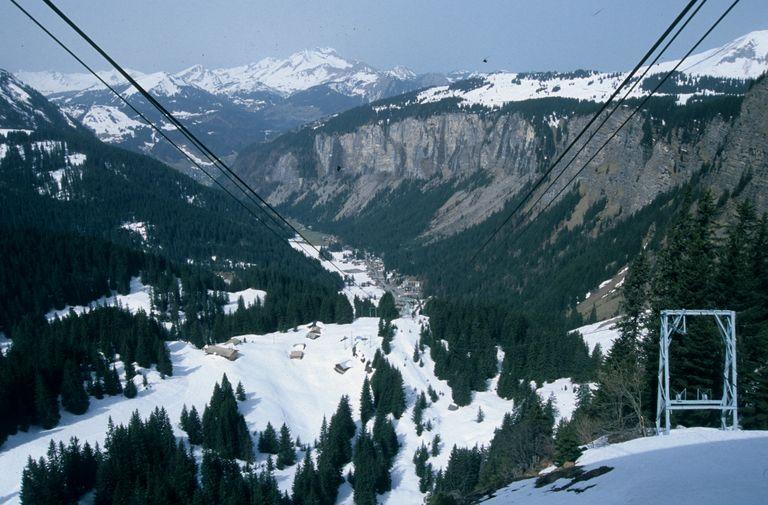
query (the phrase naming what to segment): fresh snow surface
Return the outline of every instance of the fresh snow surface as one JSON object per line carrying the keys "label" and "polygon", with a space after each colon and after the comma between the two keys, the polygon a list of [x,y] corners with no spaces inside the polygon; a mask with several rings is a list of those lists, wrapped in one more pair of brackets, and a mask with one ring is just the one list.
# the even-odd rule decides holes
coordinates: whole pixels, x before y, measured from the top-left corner
{"label": "fresh snow surface", "polygon": [[46,319],[51,320],[57,317],[64,317],[71,311],[80,314],[101,306],[120,306],[134,313],[142,310],[148,314],[150,313],[151,305],[151,287],[142,284],[138,277],[134,277],[130,282],[130,292],[126,295],[122,295],[115,293],[111,296],[107,297],[102,297],[92,302],[86,306],[67,306],[60,310],[52,310],[46,314]]}
{"label": "fresh snow surface", "polygon": [[248,288],[244,290],[236,292],[227,292],[228,299],[228,303],[223,306],[224,314],[232,314],[237,310],[239,298],[243,297],[243,301],[246,307],[253,306],[258,299],[263,302],[266,295],[266,291],[259,290],[252,288]]}
{"label": "fresh snow surface", "polygon": [[[164,380],[155,372],[148,373],[149,389],[140,391],[136,399],[114,398],[92,399],[89,411],[84,416],[74,416],[63,411],[60,426],[46,431],[36,428],[10,437],[0,451],[0,502],[18,503],[21,473],[28,455],[38,457],[45,454],[49,441],[68,441],[73,435],[84,441],[102,443],[109,416],[117,423],[126,423],[135,408],[145,417],[157,406],[165,407],[173,423],[177,423],[183,405],[194,406],[202,412],[216,382],[225,372],[233,384],[242,381],[249,399],[239,405],[251,432],[264,429],[268,421],[278,428],[284,422],[306,443],[318,438],[323,415],[330,418],[343,394],[349,395],[355,418],[359,415],[359,397],[365,373],[364,360],[370,360],[381,343],[377,318],[359,318],[351,324],[343,325],[319,323],[323,335],[316,340],[306,339],[308,324],[294,331],[240,336],[244,342],[236,347],[240,356],[233,362],[203,352],[184,342],[169,342],[175,375]],[[428,447],[437,432],[442,440],[440,455],[430,460],[436,469],[446,466],[452,446],[487,445],[506,413],[512,411],[514,402],[502,399],[495,393],[496,379],[490,381],[488,391],[475,393],[471,405],[450,411],[451,393],[447,383],[434,377],[434,364],[428,352],[422,353],[423,367],[412,361],[413,349],[418,345],[419,331],[428,318],[418,316],[394,320],[397,330],[388,360],[402,371],[409,408],[395,424],[401,446],[392,470],[393,491],[379,497],[382,503],[399,504],[423,502],[412,460],[413,454],[423,441]],[[77,313],[99,304],[120,304],[134,310],[150,308],[149,289],[134,278],[130,295],[98,300],[87,307],[74,307]],[[433,429],[417,437],[411,415],[416,395],[429,386],[437,391],[440,399],[425,410],[424,421],[432,421]],[[290,490],[296,466],[275,473],[281,489]],[[346,483],[341,486],[338,503],[352,504],[352,488]],[[288,353],[297,344],[306,344],[304,359],[291,360]],[[344,271],[361,266],[355,262],[345,261],[339,253],[337,263]],[[348,362],[353,365],[343,376],[333,370],[336,363]],[[476,423],[478,407],[482,407],[485,417],[484,422]],[[68,313],[68,309],[49,313],[48,318]],[[343,290],[348,296],[357,291],[353,286]],[[368,274],[354,274],[361,282]],[[257,464],[263,464],[266,459],[259,454]],[[183,433],[177,429],[176,436],[183,437]],[[249,293],[258,296],[258,289]]]}
{"label": "fresh snow surface", "polygon": [[669,436],[641,438],[622,443],[586,450],[577,463],[587,471],[604,465],[614,468],[610,472],[583,482],[576,483],[565,492],[552,489],[570,482],[562,479],[540,488],[534,487],[535,479],[521,480],[495,493],[494,497],[482,503],[489,505],[521,504],[526,505],[570,504],[607,505],[615,504],[696,505],[719,505],[723,504],[764,505],[768,496],[768,472],[765,467],[768,453],[768,431],[723,431],[707,428],[674,429]]}
{"label": "fresh snow surface", "polygon": [[572,330],[572,332],[578,331],[582,336],[591,353],[595,347],[599,343],[604,354],[609,351],[618,335],[618,329],[615,327],[620,317],[615,317],[610,319],[587,325]]}
{"label": "fresh snow surface", "polygon": [[[349,395],[355,415],[359,410],[359,394],[366,373],[361,359],[371,359],[381,340],[377,335],[378,322],[377,318],[361,318],[348,325],[323,324],[322,336],[316,340],[306,340],[307,325],[296,331],[244,336],[245,343],[237,346],[240,357],[234,362],[215,356],[209,356],[185,342],[169,342],[175,375],[162,381],[157,373],[149,373],[150,388],[131,400],[120,397],[91,400],[91,407],[84,416],[74,416],[63,411],[61,425],[45,432],[37,428],[12,436],[0,451],[0,498],[17,504],[21,473],[28,455],[43,456],[50,440],[66,441],[74,435],[83,441],[103,443],[107,420],[111,416],[115,423],[126,423],[135,408],[145,417],[156,405],[166,408],[173,422],[177,423],[183,405],[194,406],[202,412],[215,384],[225,372],[233,384],[242,381],[249,399],[239,405],[251,431],[262,430],[269,421],[278,428],[284,421],[302,441],[309,442],[317,438],[323,416],[331,417],[342,394]],[[469,446],[488,443],[505,413],[512,410],[513,404],[498,397],[493,390],[476,394],[472,405],[449,412],[450,390],[445,382],[437,380],[433,374],[433,363],[426,352],[423,356],[426,365],[420,368],[411,358],[423,318],[394,320],[398,328],[388,360],[402,371],[406,387],[409,409],[395,424],[402,447],[396,459],[392,474],[394,490],[381,497],[384,504],[420,503],[422,499],[412,461],[413,453],[422,441],[429,445],[435,433],[440,433],[443,443],[441,455],[431,460],[438,468],[446,464],[452,445]],[[425,410],[425,420],[430,419],[435,427],[418,438],[410,415],[417,391],[425,390],[429,384],[438,392],[441,398]],[[290,490],[295,466],[276,473],[282,489]],[[302,360],[292,360],[287,356],[296,343],[306,343],[305,355]],[[354,365],[343,376],[333,370],[334,364],[349,360]],[[351,490],[346,483],[341,490],[339,503],[353,503]],[[482,405],[486,417],[482,423],[475,422],[478,405]],[[353,356],[353,342],[358,356]],[[148,306],[148,296],[143,303]]]}
{"label": "fresh snow surface", "polygon": [[560,378],[551,383],[545,382],[537,391],[541,399],[545,402],[551,397],[557,410],[556,423],[563,419],[569,420],[572,416],[576,408],[576,392],[577,384],[574,384],[570,378]]}

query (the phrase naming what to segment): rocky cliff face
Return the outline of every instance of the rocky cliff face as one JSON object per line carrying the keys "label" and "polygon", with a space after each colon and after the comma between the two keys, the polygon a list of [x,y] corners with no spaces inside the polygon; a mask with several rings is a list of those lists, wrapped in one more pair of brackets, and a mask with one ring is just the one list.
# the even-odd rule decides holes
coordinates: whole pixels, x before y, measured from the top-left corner
{"label": "rocky cliff face", "polygon": [[[404,118],[380,113],[352,128],[343,126],[351,115],[369,111],[357,109],[295,135],[294,141],[279,142],[245,154],[238,161],[238,168],[256,184],[270,192],[269,199],[276,204],[311,202],[314,207],[332,206],[336,220],[352,216],[376,202],[376,197],[406,181],[415,181],[425,191],[436,185],[458,182],[482,174],[482,183],[459,187],[436,211],[424,237],[449,235],[477,223],[499,209],[542,173],[588,121],[598,106],[588,107],[583,102],[541,101],[537,108],[519,107],[488,111],[455,110],[426,114],[418,108]],[[737,98],[730,97],[678,106],[668,100],[637,114],[576,179],[583,199],[572,219],[576,221],[591,204],[605,198],[604,216],[629,215],[651,202],[656,196],[688,180],[705,166],[717,169],[705,179],[722,190],[736,185],[751,164],[754,183],[749,195],[758,195],[757,172],[765,167],[766,113],[768,109],[768,83],[764,80],[755,85],[741,107]],[[615,114],[565,172],[562,178],[540,202],[543,206],[626,118],[632,109],[626,106]],[[571,157],[566,157],[552,174],[559,174]]]}

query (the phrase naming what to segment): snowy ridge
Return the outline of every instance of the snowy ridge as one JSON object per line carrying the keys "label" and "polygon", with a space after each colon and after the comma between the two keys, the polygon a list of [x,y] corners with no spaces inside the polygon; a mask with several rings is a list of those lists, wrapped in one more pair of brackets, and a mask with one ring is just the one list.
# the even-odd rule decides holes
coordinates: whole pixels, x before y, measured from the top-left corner
{"label": "snowy ridge", "polygon": [[[466,88],[451,85],[434,87],[421,92],[416,99],[416,103],[430,103],[455,98],[464,106],[479,106],[497,108],[511,102],[550,97],[568,98],[601,102],[606,101],[628,73],[602,73],[590,71],[578,71],[570,73],[524,74],[505,72],[474,76],[476,82]],[[683,74],[696,77],[707,76],[734,79],[755,79],[768,70],[768,30],[749,33],[723,46],[693,55],[677,70]],[[650,70],[646,79],[672,70],[679,60],[659,63]],[[638,85],[629,97],[643,97],[648,92]],[[690,97],[683,97],[683,103]]]}
{"label": "snowy ridge", "polygon": [[[228,68],[209,69],[197,64],[176,73],[160,72],[148,74],[132,70],[128,71],[143,87],[168,97],[176,95],[182,86],[192,86],[214,94],[229,95],[239,95],[260,92],[278,93],[285,96],[320,85],[333,83],[349,95],[365,95],[369,87],[383,78],[405,80],[414,79],[417,75],[408,69],[399,66],[389,70],[379,71],[363,63],[341,57],[336,51],[330,48],[315,48],[297,52],[283,59],[271,57],[264,58],[254,63]],[[34,72],[18,71],[17,77],[46,95],[80,91],[105,89],[96,78],[86,73]],[[98,72],[101,77],[111,85],[123,85],[128,83],[115,71]],[[136,90],[129,90],[128,95],[133,94]]]}
{"label": "snowy ridge", "polygon": [[[50,95],[58,93],[73,91],[81,91],[89,89],[103,89],[103,85],[93,76],[89,73],[66,73],[43,71],[34,72],[22,71],[14,73],[17,77],[37,90],[44,95]],[[111,85],[127,84],[126,80],[115,70],[96,72],[99,76]],[[133,70],[128,69],[127,71],[131,76],[135,78],[143,76],[143,73]]]}

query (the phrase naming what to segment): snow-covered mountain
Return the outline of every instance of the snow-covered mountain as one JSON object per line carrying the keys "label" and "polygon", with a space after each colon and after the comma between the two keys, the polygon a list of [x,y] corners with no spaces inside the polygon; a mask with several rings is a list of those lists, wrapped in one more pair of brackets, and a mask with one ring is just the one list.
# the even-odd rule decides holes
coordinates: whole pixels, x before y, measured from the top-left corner
{"label": "snow-covered mountain", "polygon": [[[172,92],[175,86],[186,85],[193,86],[217,95],[235,96],[256,93],[272,93],[287,97],[294,93],[307,90],[316,86],[327,85],[346,95],[363,97],[367,101],[381,97],[378,91],[382,86],[382,81],[419,81],[419,76],[407,68],[399,66],[389,70],[378,70],[362,62],[344,58],[331,48],[317,48],[297,52],[283,59],[268,57],[256,62],[234,67],[209,69],[200,65],[195,65],[175,73],[159,72],[148,74],[133,70],[129,71],[133,77],[140,78],[140,83],[145,84],[141,79],[148,79],[147,84],[152,85],[157,81],[165,81],[163,91]],[[20,79],[47,95],[98,89],[104,88],[91,74],[78,73],[42,72],[29,72],[21,71],[16,74]],[[112,85],[126,84],[125,80],[114,71],[105,71],[98,74]],[[435,80],[436,76],[432,75],[426,81]]]}
{"label": "snow-covered mountain", "polygon": [[18,79],[12,74],[0,68],[0,130],[18,129],[31,130],[44,126],[53,127],[72,127],[76,124],[65,114],[34,89]]}
{"label": "snow-covered mountain", "polygon": [[[585,70],[570,72],[549,72],[521,73],[501,72],[473,76],[466,80],[425,90],[416,97],[415,103],[430,103],[453,99],[463,106],[500,107],[508,103],[540,98],[557,97],[601,102],[606,100],[626,76],[627,72],[609,73]],[[768,70],[768,30],[750,32],[722,46],[693,55],[678,67],[677,74],[660,89],[658,94],[672,94],[685,101],[695,94],[737,94],[745,88],[743,80],[757,78]],[[629,97],[645,96],[657,83],[661,74],[671,71],[680,60],[672,60],[659,63],[650,69],[645,79],[634,88]]]}
{"label": "snow-covered mountain", "polygon": [[[235,67],[210,69],[198,64],[175,73],[161,71],[152,73],[130,70],[131,75],[207,142],[221,156],[233,156],[245,145],[266,140],[277,134],[323,117],[378,99],[429,86],[448,82],[445,76],[434,74],[418,75],[402,67],[381,71],[361,62],[343,58],[330,48],[299,51],[284,59],[268,57],[254,63]],[[93,130],[100,139],[152,155],[192,175],[197,175],[186,158],[159,140],[159,136],[89,73],[17,72],[19,79],[44,94],[74,118]],[[195,153],[116,71],[105,71],[98,74],[155,121],[190,153]]]}

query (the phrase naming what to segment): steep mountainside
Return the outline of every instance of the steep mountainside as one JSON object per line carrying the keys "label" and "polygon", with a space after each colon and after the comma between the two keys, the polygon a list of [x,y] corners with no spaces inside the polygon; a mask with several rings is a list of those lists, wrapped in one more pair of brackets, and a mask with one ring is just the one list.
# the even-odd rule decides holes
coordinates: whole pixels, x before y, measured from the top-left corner
{"label": "steep mountainside", "polygon": [[282,263],[310,274],[313,270],[301,256],[258,224],[224,193],[203,186],[151,158],[103,144],[84,128],[72,122],[44,97],[6,72],[0,70],[0,191],[3,203],[0,209],[0,225],[15,228],[39,228],[90,235],[160,254],[176,261],[222,267],[238,262],[276,266]]}
{"label": "steep mountainside", "polygon": [[[504,217],[498,211],[509,208],[574,137],[624,75],[580,71],[567,74],[491,74],[376,102],[243,151],[237,163],[238,169],[296,217],[341,234],[346,240],[377,249],[391,265],[419,274],[420,259],[466,261],[472,251]],[[527,253],[531,268],[540,260],[540,246],[563,241],[558,247],[573,247],[574,240],[599,240],[610,232],[620,234],[620,226],[640,226],[634,231],[637,241],[605,264],[605,270],[586,275],[567,296],[573,300],[622,268],[627,254],[637,249],[652,224],[663,224],[662,204],[683,187],[696,192],[711,187],[727,209],[729,197],[753,198],[761,210],[768,209],[766,193],[760,190],[765,183],[765,157],[750,155],[753,150],[764,153],[767,80],[761,79],[754,85],[750,79],[766,69],[768,32],[754,32],[727,45],[692,57],[684,72],[677,73],[605,148],[549,211],[550,227],[533,227],[524,240],[530,242]],[[540,211],[629,114],[640,97],[660,81],[655,69],[635,90],[629,104],[617,112],[539,204]],[[445,271],[426,274],[433,288],[458,281]],[[503,268],[507,260],[491,257],[483,268]],[[516,285],[508,279],[495,287]]]}
{"label": "steep mountainside", "polygon": [[[209,69],[196,65],[175,73],[160,72],[147,74],[131,70],[134,77],[222,156],[232,156],[244,146],[270,138],[277,134],[311,121],[375,100],[446,82],[446,77],[438,75],[417,75],[403,67],[381,72],[361,62],[345,59],[331,49],[317,49],[298,52],[285,59],[267,58],[255,63],[233,68]],[[151,155],[195,176],[187,159],[159,140],[158,136],[90,74],[63,74],[55,72],[18,72],[18,77],[47,96],[72,116],[94,131],[101,140]],[[167,134],[186,147],[186,143],[170,126],[165,124],[125,81],[116,72],[100,72],[101,77],[117,89],[141,110],[160,123]]]}

